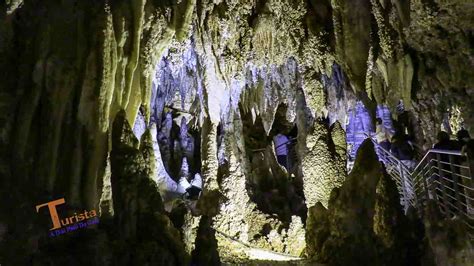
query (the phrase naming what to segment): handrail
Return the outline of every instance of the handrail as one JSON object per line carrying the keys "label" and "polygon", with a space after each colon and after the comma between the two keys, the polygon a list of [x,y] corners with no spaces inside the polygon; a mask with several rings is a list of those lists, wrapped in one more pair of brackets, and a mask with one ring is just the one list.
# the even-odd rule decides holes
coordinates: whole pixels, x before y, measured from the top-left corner
{"label": "handrail", "polygon": [[423,157],[418,164],[414,169],[412,172],[413,173],[417,172],[418,169],[423,163],[427,157],[434,153],[437,153],[447,155],[452,155],[465,157],[466,156],[462,154],[461,151],[451,150],[431,149],[427,151],[427,152]]}
{"label": "handrail", "polygon": [[[414,200],[409,203],[418,209],[420,215],[423,215],[425,205],[427,200],[434,200],[445,218],[458,217],[467,226],[470,237],[474,237],[474,197],[473,199],[474,183],[473,170],[469,164],[465,165],[459,161],[462,158],[466,158],[468,163],[470,159],[459,151],[453,150],[429,149],[408,177],[413,187]],[[403,194],[402,197],[407,198]]]}
{"label": "handrail", "polygon": [[287,142],[286,140],[286,142],[279,145],[275,147],[275,149],[279,149],[278,148],[283,146],[286,145],[290,144],[294,144],[293,141],[298,139],[295,137],[292,138],[289,138]]}
{"label": "handrail", "polygon": [[462,151],[452,150],[447,150],[435,149],[431,149],[426,153],[437,153],[451,155],[463,156],[461,152]]}
{"label": "handrail", "polygon": [[411,174],[411,173],[407,166],[404,164],[389,151],[388,151],[377,143],[371,138],[371,139],[375,146],[377,150],[379,150],[383,152],[387,156],[394,161],[400,164],[401,164],[402,169],[403,168]]}
{"label": "handrail", "polygon": [[393,155],[393,154],[382,147],[372,138],[369,135],[369,138],[374,144],[375,149],[377,154],[386,167],[387,172],[394,180],[397,186],[397,188],[400,194],[400,202],[404,209],[406,213],[410,205],[416,205],[416,196],[415,192],[414,185],[411,178],[411,173],[406,165],[400,160]]}
{"label": "handrail", "polygon": [[[275,149],[279,149],[278,148],[283,146],[286,145],[290,144],[294,144],[293,140],[297,140],[297,138],[295,137],[291,138],[289,138],[288,141],[285,142],[275,147]],[[250,150],[253,152],[257,152],[264,151],[268,148],[261,148],[259,149],[254,149]]]}
{"label": "handrail", "polygon": [[244,246],[248,248],[254,249],[261,250],[268,253],[286,257],[292,260],[301,260],[302,258],[300,257],[285,253],[278,252],[261,248],[254,246],[253,246],[249,243],[244,242],[221,231],[215,228],[212,228],[215,232],[219,234],[223,237],[235,243],[237,243]]}

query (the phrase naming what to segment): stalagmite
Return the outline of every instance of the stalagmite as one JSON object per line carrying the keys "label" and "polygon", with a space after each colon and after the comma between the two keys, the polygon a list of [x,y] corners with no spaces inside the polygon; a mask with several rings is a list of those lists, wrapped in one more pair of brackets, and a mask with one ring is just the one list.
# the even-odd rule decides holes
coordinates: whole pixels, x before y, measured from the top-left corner
{"label": "stalagmite", "polygon": [[[474,88],[472,36],[474,6],[467,1],[375,0],[205,0],[156,1],[146,0],[85,1],[38,1],[8,0],[0,2],[0,209],[0,265],[58,265],[68,263],[99,265],[160,265],[275,264],[267,260],[298,260],[302,264],[422,264],[421,258],[434,257],[439,263],[472,265],[472,248],[464,239],[467,230],[455,222],[444,221],[434,212],[425,213],[434,221],[417,219],[424,209],[401,211],[393,167],[378,150],[378,158],[367,138],[374,135],[376,118],[381,118],[390,136],[403,133],[422,156],[436,143],[436,134],[443,129],[453,136],[461,128],[474,135]],[[64,221],[65,232],[49,232],[49,215],[35,211],[34,206],[64,198],[64,206],[58,207],[58,220]],[[459,175],[468,173],[469,160],[455,152],[449,152],[460,159],[451,165]],[[93,211],[98,215],[95,224],[81,225],[75,214]],[[417,194],[414,202],[434,207]],[[470,150],[470,141],[455,144]],[[456,245],[448,248],[444,243],[453,238]],[[469,204],[458,197],[457,207]],[[436,178],[424,172],[423,181]],[[465,176],[460,190],[470,184]]]}

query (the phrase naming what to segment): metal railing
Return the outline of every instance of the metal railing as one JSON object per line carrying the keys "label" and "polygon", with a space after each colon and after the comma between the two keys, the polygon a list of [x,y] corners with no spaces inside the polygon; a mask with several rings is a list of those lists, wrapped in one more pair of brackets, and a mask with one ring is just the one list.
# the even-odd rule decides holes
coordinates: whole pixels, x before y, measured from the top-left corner
{"label": "metal railing", "polygon": [[410,206],[415,207],[422,216],[428,200],[435,200],[444,218],[451,218],[456,217],[466,224],[470,234],[474,236],[474,193],[473,170],[468,157],[461,154],[461,151],[454,151],[433,149],[429,150],[413,170],[411,171],[410,166],[395,157],[388,151],[383,148],[374,141],[374,143],[379,160],[384,163],[388,174],[395,180],[400,196],[400,202],[406,212]]}
{"label": "metal railing", "polygon": [[[291,139],[287,139],[289,140],[275,147],[275,150],[285,145],[291,145],[296,144],[297,138],[289,138]],[[253,149],[250,151],[255,152],[261,152],[266,151],[266,148],[260,148],[258,149]]]}
{"label": "metal railing", "polygon": [[393,178],[396,183],[400,196],[400,202],[406,212],[410,206],[414,206],[416,196],[414,192],[414,185],[412,181],[411,174],[410,170],[411,162],[402,161],[397,158],[390,152],[374,142],[376,148],[376,152],[378,156],[380,161],[384,163],[387,173]]}
{"label": "metal railing", "polygon": [[300,257],[285,253],[277,252],[272,250],[264,249],[260,247],[254,246],[250,243],[247,243],[235,237],[228,235],[228,234],[214,228],[213,229],[214,231],[222,237],[227,239],[227,240],[232,242],[232,243],[240,245],[250,250],[260,251],[261,255],[262,255],[266,258],[270,258],[273,260],[284,261],[297,260],[301,260],[302,258]]}
{"label": "metal railing", "polygon": [[[287,150],[286,161],[286,168],[289,173],[293,173],[295,170],[294,168],[297,166],[298,162],[298,158],[296,149],[297,139],[296,137],[289,139],[285,142],[275,147],[275,152],[281,147],[286,146]],[[258,149],[254,149],[250,151],[254,152],[265,152],[267,148],[262,148]]]}
{"label": "metal railing", "polygon": [[416,206],[421,214],[428,199],[435,200],[445,218],[450,218],[457,217],[463,221],[473,234],[474,232],[474,188],[472,171],[469,158],[462,155],[460,151],[452,151],[431,149],[423,158],[413,172],[411,176],[414,184],[415,193],[417,197]]}

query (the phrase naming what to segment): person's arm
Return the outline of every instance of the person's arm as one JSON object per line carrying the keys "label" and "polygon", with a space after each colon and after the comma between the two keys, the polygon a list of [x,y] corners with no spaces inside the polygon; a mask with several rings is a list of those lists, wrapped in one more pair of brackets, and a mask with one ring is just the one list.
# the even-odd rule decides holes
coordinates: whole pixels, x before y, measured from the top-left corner
{"label": "person's arm", "polygon": [[461,151],[461,155],[463,156],[467,156],[467,145],[463,145],[465,146],[462,146]]}

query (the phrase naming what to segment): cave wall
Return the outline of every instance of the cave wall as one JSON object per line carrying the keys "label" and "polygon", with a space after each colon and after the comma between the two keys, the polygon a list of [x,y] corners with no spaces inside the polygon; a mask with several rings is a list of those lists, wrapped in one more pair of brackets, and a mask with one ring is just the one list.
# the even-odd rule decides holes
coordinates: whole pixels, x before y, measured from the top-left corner
{"label": "cave wall", "polygon": [[[188,24],[189,20],[173,21],[173,17],[182,16],[181,12],[192,12],[192,2],[183,1],[180,5],[156,6],[151,2],[137,1],[82,3],[69,2],[57,3],[53,1],[43,4],[36,1],[27,1],[5,19],[10,22],[11,42],[15,47],[9,51],[2,49],[3,53],[16,55],[7,63],[19,66],[5,70],[7,76],[2,91],[11,95],[17,101],[13,117],[9,122],[13,124],[8,141],[12,154],[14,170],[25,179],[34,175],[36,184],[48,192],[58,192],[69,186],[67,194],[75,204],[83,203],[91,207],[97,205],[97,189],[103,174],[104,158],[109,150],[108,139],[109,125],[119,109],[126,108],[128,120],[133,123],[140,104],[149,105],[151,83],[146,81],[154,71],[157,57],[179,28],[181,23]],[[70,180],[58,180],[65,175],[71,175]],[[166,9],[169,22],[165,21]],[[158,43],[162,43],[163,47],[159,48]],[[93,19],[88,18],[93,14]]]}
{"label": "cave wall", "polygon": [[[465,127],[472,132],[474,123],[472,61],[472,20],[473,6],[465,1],[417,0],[408,1],[350,0],[294,1],[236,1],[185,0],[180,2],[135,0],[105,1],[57,1],[15,0],[0,3],[0,163],[2,201],[10,203],[1,205],[2,245],[29,254],[19,243],[28,243],[29,250],[36,250],[40,239],[37,220],[29,220],[31,206],[63,195],[73,207],[97,208],[105,190],[107,194],[105,202],[113,202],[109,156],[112,148],[112,122],[121,108],[132,126],[142,105],[144,127],[152,127],[149,122],[159,123],[162,110],[171,103],[176,107],[196,114],[191,125],[201,128],[204,190],[211,193],[198,204],[212,207],[203,222],[191,222],[192,229],[202,224],[199,232],[206,232],[210,224],[264,247],[291,253],[281,241],[283,234],[274,234],[276,243],[266,235],[254,241],[252,237],[270,222],[272,230],[282,223],[259,212],[247,195],[245,179],[252,171],[245,149],[239,105],[247,112],[260,117],[266,133],[270,132],[278,106],[284,102],[287,106],[287,119],[298,125],[298,157],[302,164],[299,173],[303,180],[307,208],[328,200],[331,188],[339,186],[345,180],[344,113],[360,99],[374,116],[376,104],[386,104],[393,112],[401,100],[410,115],[418,143],[430,146],[446,112],[457,112]],[[231,211],[226,206],[243,203],[248,207]],[[221,124],[224,137],[219,141],[216,126]],[[315,171],[312,161],[320,161],[321,171]],[[290,222],[300,229],[298,217]],[[302,239],[296,232],[291,239]],[[240,221],[255,227],[241,226]],[[16,220],[24,221],[16,226]]]}
{"label": "cave wall", "polygon": [[348,265],[352,264],[361,265],[369,264],[374,265],[418,265],[421,258],[422,241],[420,236],[415,234],[413,227],[414,221],[409,220],[403,213],[395,183],[384,171],[380,162],[379,164],[373,145],[370,140],[366,140],[361,146],[353,169],[341,186],[332,190],[327,208],[319,202],[310,208],[307,223],[307,254],[318,261],[330,265]]}
{"label": "cave wall", "polygon": [[[65,197],[70,206],[78,208],[98,209],[107,157],[111,147],[110,138],[112,120],[120,109],[125,109],[129,121],[133,123],[140,104],[148,105],[151,92],[150,78],[155,69],[157,58],[173,37],[187,32],[193,8],[194,1],[182,1],[178,4],[147,1],[95,1],[91,2],[75,1],[2,1],[0,5],[1,21],[1,69],[3,82],[0,87],[2,98],[9,106],[2,128],[1,156],[2,162],[2,199],[12,204],[2,205],[2,223],[7,225],[8,237],[5,251],[18,249],[26,252],[15,259],[26,259],[28,254],[35,251],[42,237],[38,227],[38,218],[27,219],[29,210],[37,204],[59,197]],[[5,213],[13,213],[12,217],[5,217]],[[22,220],[16,227],[14,221]],[[17,247],[27,243],[24,248]]]}
{"label": "cave wall", "polygon": [[178,230],[171,222],[164,208],[156,183],[153,179],[154,165],[149,161],[154,161],[152,138],[149,129],[144,133],[140,141],[135,136],[126,118],[126,114],[123,110],[117,114],[113,124],[111,162],[111,182],[113,194],[114,210],[113,225],[114,234],[110,234],[110,241],[113,241],[115,248],[113,253],[114,257],[112,264],[121,265],[146,265],[152,262],[162,265],[184,265],[188,263],[189,258],[186,252]]}

